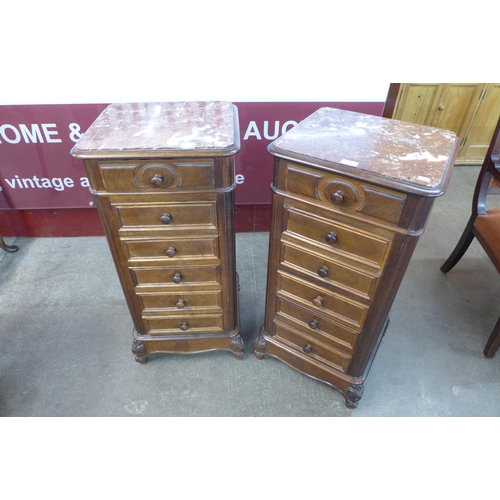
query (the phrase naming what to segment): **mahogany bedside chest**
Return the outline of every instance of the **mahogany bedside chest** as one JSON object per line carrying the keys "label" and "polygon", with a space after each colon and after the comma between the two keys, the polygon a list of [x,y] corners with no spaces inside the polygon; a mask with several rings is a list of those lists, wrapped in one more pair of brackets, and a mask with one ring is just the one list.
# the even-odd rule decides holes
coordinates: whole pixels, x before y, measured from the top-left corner
{"label": "mahogany bedside chest", "polygon": [[364,382],[388,323],[388,314],[419,237],[423,232],[435,198],[445,193],[459,144],[454,132],[331,108],[321,108],[271,144],[268,149],[275,159],[271,234],[270,239],[265,320],[255,344],[255,356],[260,359],[266,354],[276,357],[302,373],[331,385],[344,394],[347,408],[355,408],[362,396]]}
{"label": "mahogany bedside chest", "polygon": [[83,160],[117,271],[134,324],[132,351],[137,362],[143,363],[151,353],[189,353],[221,349],[229,350],[237,359],[243,356],[243,343],[239,331],[238,283],[235,260],[234,202],[234,157],[240,146],[237,108],[230,102],[161,102],[114,104],[107,107],[72,149],[72,155]]}

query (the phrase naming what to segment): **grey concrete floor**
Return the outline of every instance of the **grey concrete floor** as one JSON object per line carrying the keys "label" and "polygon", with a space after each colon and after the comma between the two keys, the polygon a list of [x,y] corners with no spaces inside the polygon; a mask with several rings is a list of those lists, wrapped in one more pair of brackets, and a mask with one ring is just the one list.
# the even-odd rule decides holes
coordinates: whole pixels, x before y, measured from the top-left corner
{"label": "grey concrete floor", "polygon": [[472,193],[478,171],[477,167],[455,167],[447,194],[436,201],[426,232],[421,238],[390,314],[391,323],[382,342],[365,385],[364,395],[355,411],[346,409],[342,395],[325,384],[302,375],[270,356],[258,361],[253,355],[253,342],[263,321],[265,297],[268,233],[237,233],[237,263],[241,287],[240,295],[242,331],[246,346],[244,359],[237,360],[229,353],[221,351],[190,355],[154,355],[144,366],[136,363],[130,351],[132,324],[105,239],[100,237],[58,238],[6,238],[7,243],[19,245],[18,253],[0,253],[0,416],[179,416],[285,417],[456,416],[500,416],[500,355],[488,361],[481,352],[500,313],[500,277],[478,244],[474,242],[460,263],[446,276],[438,269],[454,247],[469,215]]}

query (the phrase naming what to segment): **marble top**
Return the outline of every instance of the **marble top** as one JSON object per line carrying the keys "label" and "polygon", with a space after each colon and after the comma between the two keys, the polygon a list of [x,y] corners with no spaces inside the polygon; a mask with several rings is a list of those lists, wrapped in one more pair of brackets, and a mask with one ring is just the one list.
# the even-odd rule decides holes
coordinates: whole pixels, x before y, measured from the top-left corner
{"label": "marble top", "polygon": [[330,166],[334,170],[397,188],[403,183],[406,190],[438,195],[442,194],[446,188],[459,144],[455,133],[446,130],[333,108],[321,108],[269,145],[269,152],[274,155],[292,159],[305,160],[316,165],[326,167]]}
{"label": "marble top", "polygon": [[158,156],[168,154],[185,154],[190,151],[199,154],[228,155],[236,153],[240,147],[237,109],[231,102],[212,101],[210,102],[156,102],[111,104],[104,110],[75,145],[71,153],[77,157],[124,157],[136,155],[140,153],[149,156]]}

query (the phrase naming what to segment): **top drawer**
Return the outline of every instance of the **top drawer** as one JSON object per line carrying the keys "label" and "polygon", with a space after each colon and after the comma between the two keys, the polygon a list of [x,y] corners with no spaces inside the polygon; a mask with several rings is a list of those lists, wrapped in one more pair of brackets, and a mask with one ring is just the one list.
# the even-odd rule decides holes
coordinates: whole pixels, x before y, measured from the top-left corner
{"label": "top drawer", "polygon": [[215,189],[215,167],[213,159],[193,160],[178,159],[180,160],[128,161],[99,161],[94,168],[96,187],[97,191],[116,192],[132,192],[148,190],[149,191],[182,188]]}
{"label": "top drawer", "polygon": [[283,160],[280,161],[276,188],[285,190],[287,194],[295,195],[301,199],[318,201],[329,208],[333,208],[350,213],[358,213],[396,225],[400,220],[406,200],[406,194],[320,170]]}

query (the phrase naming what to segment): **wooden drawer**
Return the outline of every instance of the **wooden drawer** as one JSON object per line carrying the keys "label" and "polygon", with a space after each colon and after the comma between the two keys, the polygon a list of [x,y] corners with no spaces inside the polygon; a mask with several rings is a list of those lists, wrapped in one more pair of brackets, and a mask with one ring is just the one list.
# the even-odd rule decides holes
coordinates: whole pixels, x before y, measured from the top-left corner
{"label": "wooden drawer", "polygon": [[196,227],[202,227],[211,229],[216,231],[217,225],[215,202],[185,202],[183,203],[160,203],[112,204],[114,208],[118,213],[119,220],[123,229],[127,229],[141,227],[150,227],[154,226],[169,230],[173,230],[181,228],[192,230]]}
{"label": "wooden drawer", "polygon": [[218,258],[218,252],[217,237],[209,237],[207,238],[164,238],[138,239],[134,240],[130,239],[122,239],[129,262],[149,260],[155,260],[170,262],[182,262],[186,260]]}
{"label": "wooden drawer", "polygon": [[219,266],[186,266],[184,267],[146,267],[130,268],[130,270],[135,286],[146,286],[179,287],[197,284],[210,284],[219,283]]}
{"label": "wooden drawer", "polygon": [[215,181],[214,160],[210,159],[204,160],[177,160],[129,161],[99,161],[97,173],[99,185],[97,189],[109,192],[118,192],[122,193],[149,190],[147,191],[167,190],[183,188],[188,189],[215,189]]}
{"label": "wooden drawer", "polygon": [[350,362],[351,356],[345,353],[336,350],[328,345],[307,336],[296,330],[277,323],[276,324],[276,330],[275,339],[291,346],[309,357],[318,361],[326,363],[342,371],[346,370]]}
{"label": "wooden drawer", "polygon": [[151,293],[142,293],[138,294],[144,312],[148,312],[169,311],[181,313],[184,311],[188,312],[194,310],[196,311],[208,309],[214,310],[222,308],[222,303],[221,290],[205,292],[204,291],[194,292],[185,291],[181,292],[157,294]]}
{"label": "wooden drawer", "polygon": [[282,321],[293,325],[299,330],[311,338],[315,338],[328,344],[333,343],[337,345],[340,349],[352,352],[355,340],[359,332],[351,328],[346,327],[326,316],[317,313],[317,311],[305,308],[287,300],[277,298],[277,315]]}
{"label": "wooden drawer", "polygon": [[319,201],[330,208],[334,208],[345,212],[358,213],[396,225],[401,218],[407,195],[401,192],[387,189],[382,187],[304,166],[296,163],[280,160],[280,175],[284,175],[284,188],[287,193],[295,195],[302,199]]}
{"label": "wooden drawer", "polygon": [[378,276],[350,266],[345,263],[308,251],[285,242],[281,242],[281,267],[284,269],[297,271],[322,282],[329,285],[335,285],[368,299],[372,299],[378,280]]}
{"label": "wooden drawer", "polygon": [[185,315],[162,317],[153,317],[155,316],[144,317],[150,335],[156,335],[175,334],[177,335],[199,333],[219,332],[223,331],[223,314],[197,315],[191,315],[186,313]]}
{"label": "wooden drawer", "polygon": [[378,235],[357,229],[334,219],[323,218],[294,209],[288,208],[286,214],[286,231],[308,239],[326,249],[358,259],[362,259],[367,263],[375,266],[380,269],[384,266],[390,247],[391,241]]}
{"label": "wooden drawer", "polygon": [[339,294],[334,293],[282,272],[278,270],[278,295],[286,297],[304,306],[317,313],[335,318],[351,325],[358,330],[363,326],[369,308],[368,306],[346,298]]}

